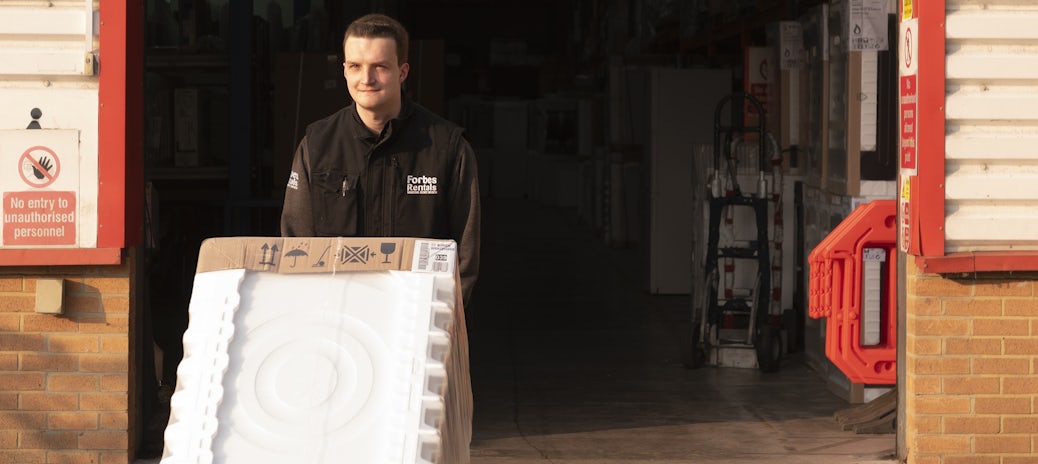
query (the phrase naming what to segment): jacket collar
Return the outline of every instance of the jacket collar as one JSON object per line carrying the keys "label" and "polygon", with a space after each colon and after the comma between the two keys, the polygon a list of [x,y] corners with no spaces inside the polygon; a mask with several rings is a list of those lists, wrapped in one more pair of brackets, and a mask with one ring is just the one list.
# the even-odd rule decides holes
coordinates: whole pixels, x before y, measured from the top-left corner
{"label": "jacket collar", "polygon": [[413,115],[415,110],[415,106],[406,93],[402,91],[401,100],[401,110],[397,117],[390,120],[383,129],[383,134],[380,136],[371,132],[360,117],[355,103],[351,103],[348,108],[349,112],[351,116],[352,128],[355,138],[362,139],[369,139],[370,142],[375,143],[382,139],[387,139],[391,138],[394,132],[398,131],[402,124],[408,120]]}

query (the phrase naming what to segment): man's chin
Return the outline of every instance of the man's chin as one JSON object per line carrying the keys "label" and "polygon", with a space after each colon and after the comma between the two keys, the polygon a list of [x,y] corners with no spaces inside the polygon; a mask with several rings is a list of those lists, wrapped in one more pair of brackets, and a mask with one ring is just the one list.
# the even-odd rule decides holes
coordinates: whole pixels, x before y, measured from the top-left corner
{"label": "man's chin", "polygon": [[379,113],[383,105],[372,104],[368,102],[360,101],[355,101],[357,108],[366,111],[374,113]]}
{"label": "man's chin", "polygon": [[354,101],[357,106],[362,109],[374,112],[379,112],[380,110],[392,107],[392,102],[382,98],[366,98],[362,96],[359,98],[355,98]]}

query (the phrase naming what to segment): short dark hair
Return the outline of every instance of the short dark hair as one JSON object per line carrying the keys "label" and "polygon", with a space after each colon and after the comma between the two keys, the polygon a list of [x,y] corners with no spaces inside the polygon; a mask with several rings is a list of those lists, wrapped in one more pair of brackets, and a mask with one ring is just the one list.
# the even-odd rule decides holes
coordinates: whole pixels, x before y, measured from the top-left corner
{"label": "short dark hair", "polygon": [[408,44],[409,40],[407,31],[397,20],[382,14],[368,14],[351,22],[345,32],[343,40],[343,48],[348,37],[371,38],[390,38],[395,40],[397,50],[398,64],[406,63],[408,56]]}

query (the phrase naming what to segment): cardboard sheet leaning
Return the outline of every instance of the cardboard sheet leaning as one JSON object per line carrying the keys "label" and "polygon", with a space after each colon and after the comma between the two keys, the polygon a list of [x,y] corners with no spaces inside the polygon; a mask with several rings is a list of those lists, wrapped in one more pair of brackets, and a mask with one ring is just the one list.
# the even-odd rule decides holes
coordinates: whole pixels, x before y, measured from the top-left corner
{"label": "cardboard sheet leaning", "polygon": [[453,241],[410,238],[295,238],[237,237],[209,239],[202,244],[189,310],[190,321],[184,336],[185,355],[177,370],[178,377],[165,438],[162,464],[185,463],[405,463],[468,464],[471,435],[472,402],[466,329],[456,262],[456,245]]}

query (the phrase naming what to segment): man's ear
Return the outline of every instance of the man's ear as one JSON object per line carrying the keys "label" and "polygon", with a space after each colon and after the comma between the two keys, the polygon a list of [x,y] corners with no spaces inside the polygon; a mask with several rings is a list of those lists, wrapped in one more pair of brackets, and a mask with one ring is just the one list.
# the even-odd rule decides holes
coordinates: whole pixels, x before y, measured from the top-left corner
{"label": "man's ear", "polygon": [[405,81],[408,75],[409,69],[409,63],[403,63],[400,67],[400,81],[401,83]]}

